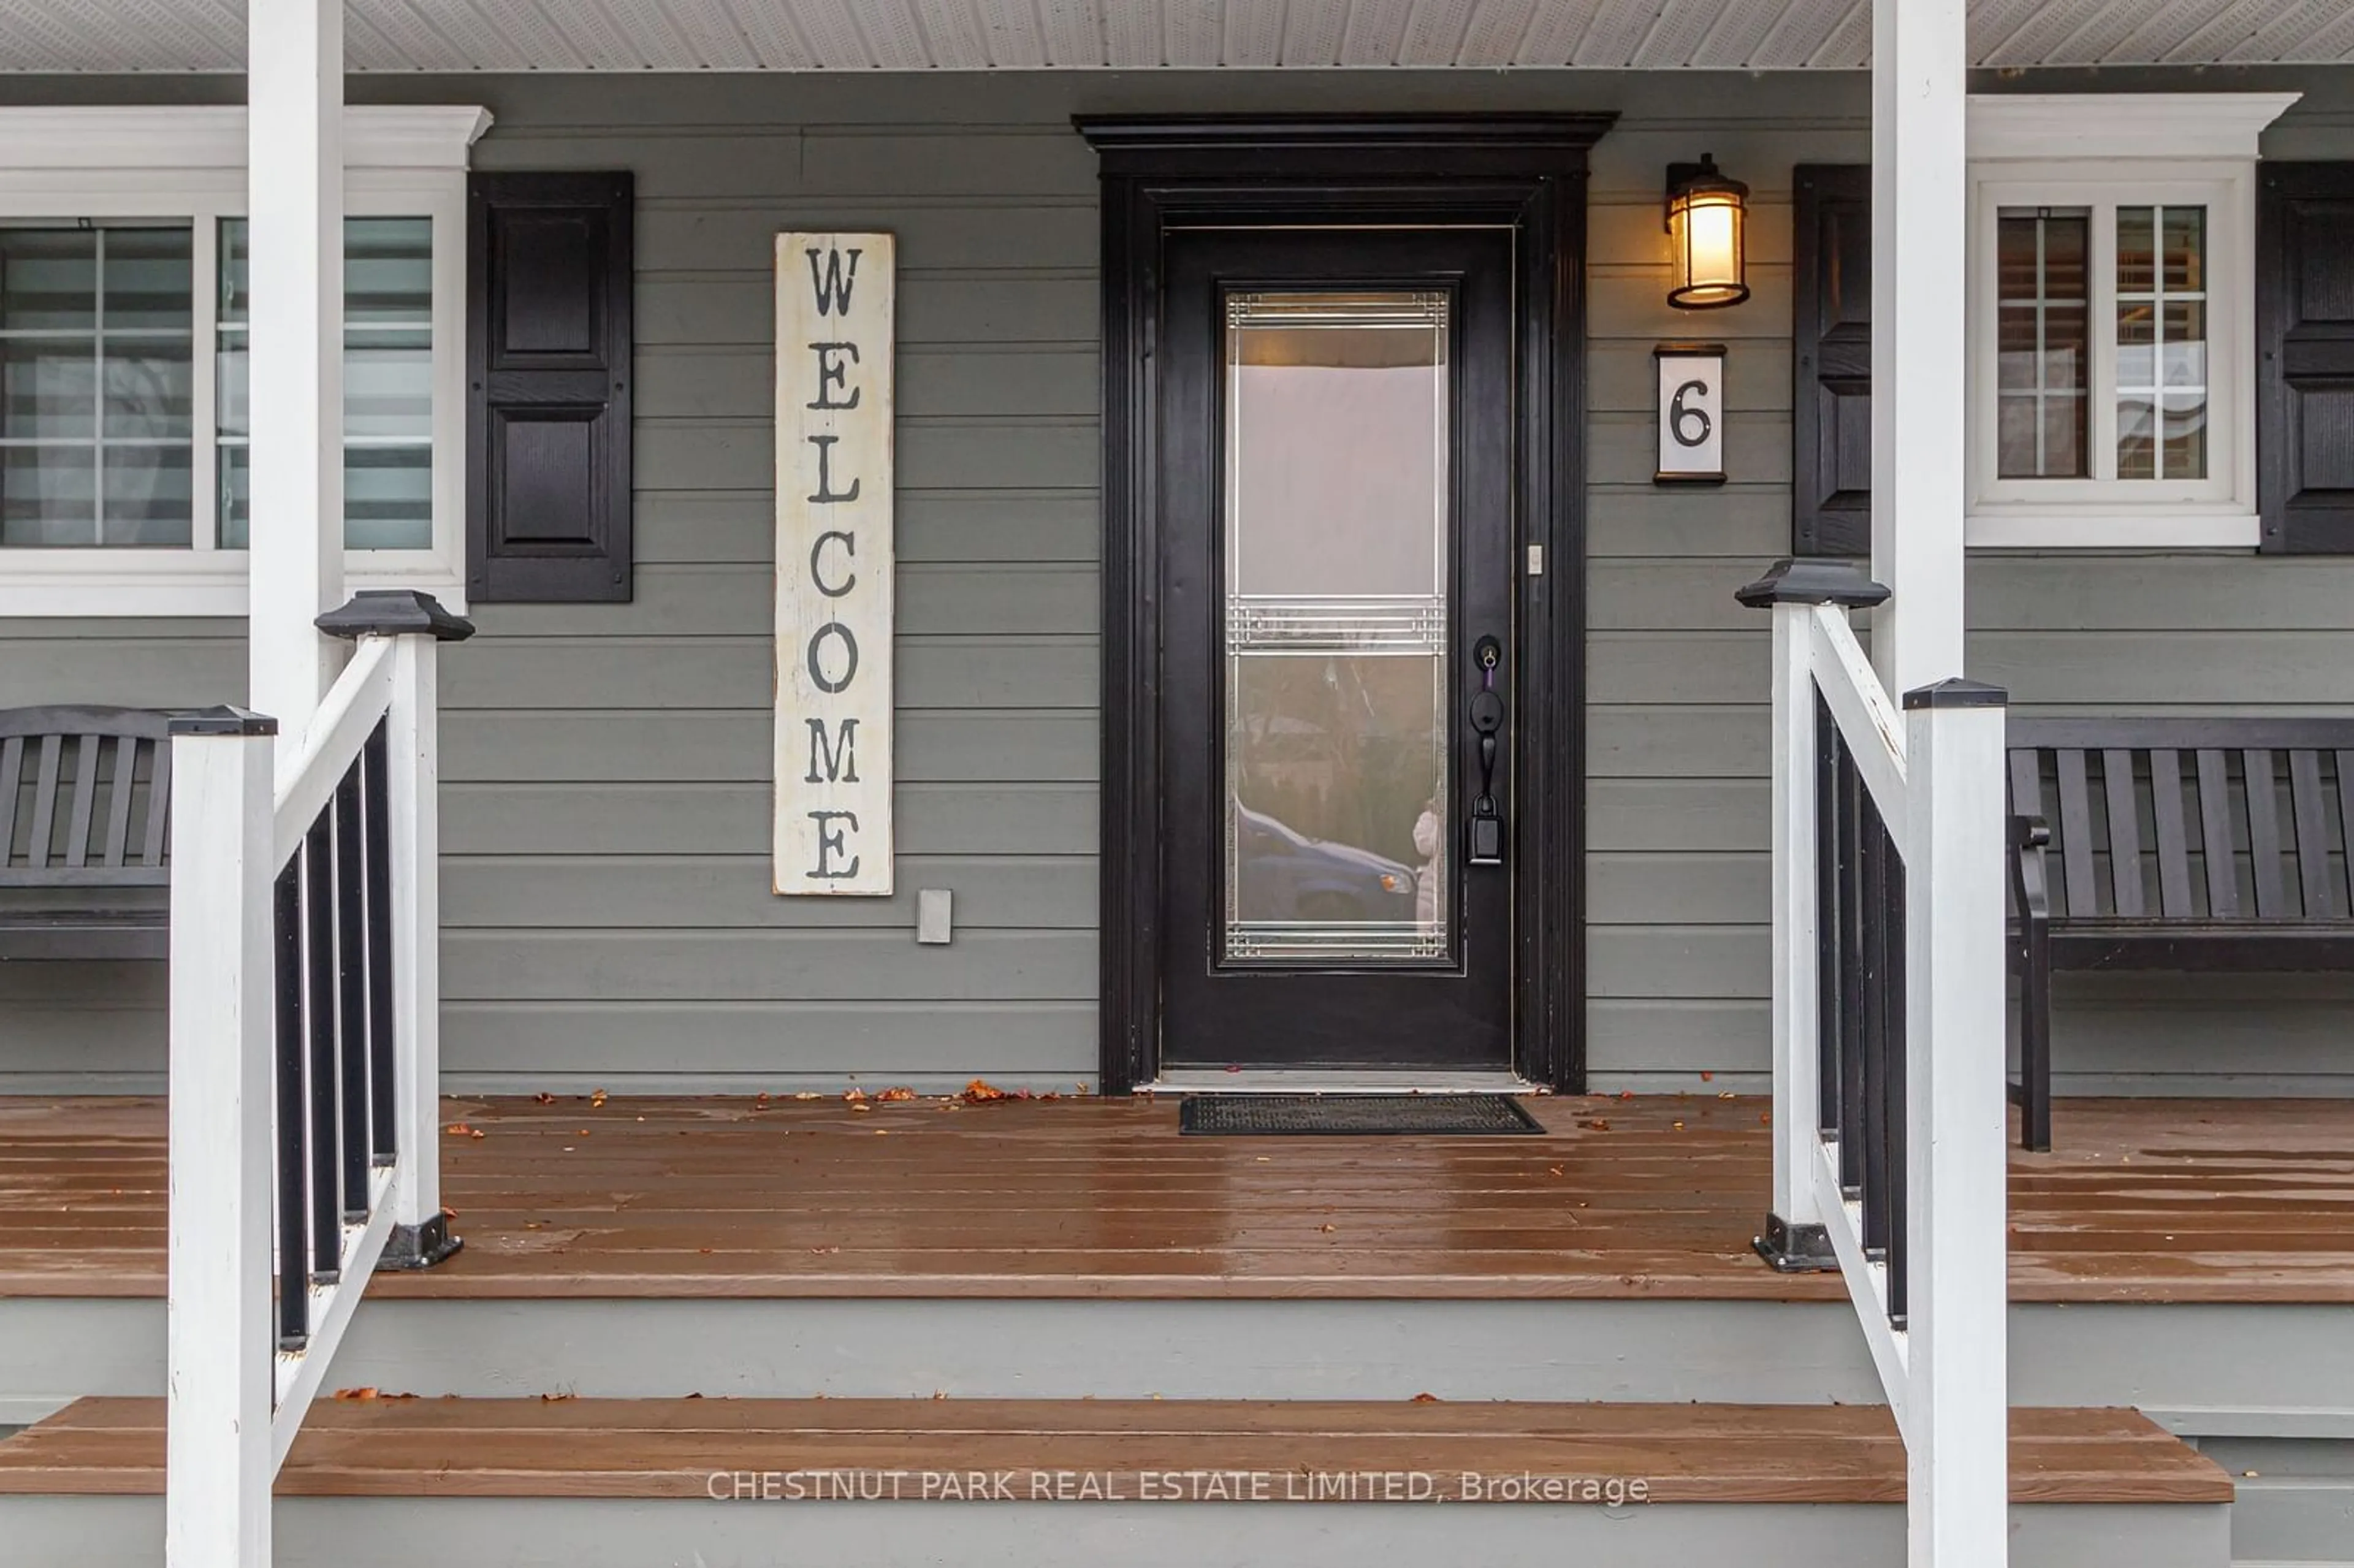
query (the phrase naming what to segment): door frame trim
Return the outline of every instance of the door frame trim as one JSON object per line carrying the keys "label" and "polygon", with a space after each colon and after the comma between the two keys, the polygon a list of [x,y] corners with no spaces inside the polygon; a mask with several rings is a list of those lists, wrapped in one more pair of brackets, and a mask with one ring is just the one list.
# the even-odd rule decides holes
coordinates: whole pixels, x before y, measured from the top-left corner
{"label": "door frame trim", "polygon": [[1173,228],[1495,223],[1515,230],[1516,556],[1543,546],[1543,575],[1516,570],[1520,641],[1514,757],[1520,818],[1514,835],[1513,1067],[1529,1080],[1575,1093],[1585,1081],[1585,309],[1587,153],[1617,118],[1600,113],[1430,117],[1079,117],[1074,124],[1099,155],[1101,185],[1103,559],[1099,1073],[1103,1093],[1127,1093],[1158,1076],[1161,993],[1158,428],[1157,355],[1163,247]]}

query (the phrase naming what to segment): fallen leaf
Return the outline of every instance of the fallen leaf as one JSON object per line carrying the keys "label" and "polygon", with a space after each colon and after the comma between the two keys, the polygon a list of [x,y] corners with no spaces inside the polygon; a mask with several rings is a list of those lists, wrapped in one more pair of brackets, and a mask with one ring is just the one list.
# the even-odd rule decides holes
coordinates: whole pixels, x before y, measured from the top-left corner
{"label": "fallen leaf", "polygon": [[889,1103],[898,1103],[911,1101],[917,1097],[916,1092],[910,1087],[902,1086],[888,1087],[883,1090],[875,1097],[878,1101]]}
{"label": "fallen leaf", "polygon": [[1722,1100],[1732,1100],[1739,1097],[1734,1091],[1723,1091],[1716,1097]]}
{"label": "fallen leaf", "polygon": [[838,1253],[841,1249],[839,1245],[831,1245],[827,1246],[816,1246],[809,1249],[812,1255],[826,1255]]}
{"label": "fallen leaf", "polygon": [[1002,1100],[1007,1097],[1005,1091],[989,1083],[984,1079],[977,1077],[969,1082],[962,1092],[961,1098],[968,1103],[983,1103]]}
{"label": "fallen leaf", "polygon": [[705,1398],[704,1394],[699,1392],[692,1392],[683,1397],[689,1400],[699,1400]]}
{"label": "fallen leaf", "polygon": [[577,1397],[575,1393],[569,1392],[543,1393],[538,1398],[545,1403],[551,1403],[569,1401]]}
{"label": "fallen leaf", "polygon": [[440,1212],[444,1218],[453,1220],[458,1217],[458,1211],[453,1208],[444,1205]]}
{"label": "fallen leaf", "polygon": [[588,1101],[592,1107],[601,1107],[606,1104],[609,1098],[608,1093],[602,1086],[593,1090]]}
{"label": "fallen leaf", "polygon": [[445,1130],[450,1137],[463,1137],[472,1135],[473,1130],[467,1123],[459,1122],[449,1125]]}
{"label": "fallen leaf", "polygon": [[860,1101],[852,1104],[850,1107],[854,1112],[864,1113],[871,1112],[873,1106],[864,1101]]}
{"label": "fallen leaf", "polygon": [[1771,1125],[1771,1111],[1761,1112],[1759,1118],[1761,1125]]}
{"label": "fallen leaf", "polygon": [[1685,1122],[1680,1119],[1671,1123],[1672,1129],[1677,1130],[1683,1130],[1685,1128]]}
{"label": "fallen leaf", "polygon": [[949,1397],[944,1390],[936,1390],[931,1397],[935,1401],[944,1401]]}
{"label": "fallen leaf", "polygon": [[1579,1125],[1584,1128],[1598,1131],[1610,1131],[1611,1123],[1606,1118],[1595,1118],[1582,1121]]}
{"label": "fallen leaf", "polygon": [[332,1397],[337,1401],[372,1401],[379,1398],[379,1391],[374,1386],[355,1387],[335,1390]]}
{"label": "fallen leaf", "polygon": [[1564,1168],[1559,1165],[1548,1167],[1548,1174],[1554,1177],[1562,1177],[1565,1174]]}
{"label": "fallen leaf", "polygon": [[1335,1232],[1336,1226],[1329,1222],[1319,1226],[1320,1232],[1328,1234]]}
{"label": "fallen leaf", "polygon": [[853,1103],[864,1102],[867,1097],[864,1092],[861,1089],[854,1087],[845,1091],[843,1097],[845,1101]]}
{"label": "fallen leaf", "polygon": [[1624,1090],[1619,1092],[1617,1097],[1623,1101],[1630,1101],[1637,1097],[1634,1092],[1630,1090]]}
{"label": "fallen leaf", "polygon": [[793,1097],[797,1101],[808,1101],[819,1099],[822,1097],[816,1091],[804,1090],[797,1092]]}
{"label": "fallen leaf", "polygon": [[544,1105],[550,1105],[556,1103],[557,1097],[553,1093],[546,1092],[538,1092],[533,1097],[535,1102]]}
{"label": "fallen leaf", "polygon": [[1426,1392],[1423,1392],[1412,1396],[1410,1403],[1440,1403],[1438,1396]]}

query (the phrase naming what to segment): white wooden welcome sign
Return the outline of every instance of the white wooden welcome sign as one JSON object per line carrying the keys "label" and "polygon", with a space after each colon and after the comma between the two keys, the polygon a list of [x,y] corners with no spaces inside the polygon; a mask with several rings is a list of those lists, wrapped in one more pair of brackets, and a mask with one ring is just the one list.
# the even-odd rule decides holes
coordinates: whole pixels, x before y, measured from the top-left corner
{"label": "white wooden welcome sign", "polygon": [[894,348],[895,246],[892,235],[783,233],[776,243],[777,523],[774,888],[780,895],[890,895],[893,890]]}

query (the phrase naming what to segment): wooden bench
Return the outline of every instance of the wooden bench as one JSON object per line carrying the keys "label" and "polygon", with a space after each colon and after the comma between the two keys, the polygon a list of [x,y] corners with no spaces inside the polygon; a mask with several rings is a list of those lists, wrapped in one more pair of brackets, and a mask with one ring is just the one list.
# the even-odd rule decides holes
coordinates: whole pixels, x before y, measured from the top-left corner
{"label": "wooden bench", "polygon": [[104,706],[53,706],[0,710],[0,959],[163,959],[168,952],[169,715],[158,712]]}
{"label": "wooden bench", "polygon": [[2349,823],[2354,823],[2354,719],[2182,718],[2012,719],[2009,730],[2013,968],[2021,975],[2021,1072],[2011,1097],[2022,1108],[2024,1145],[2039,1150],[2051,1148],[2050,978],[2053,970],[2306,971],[2354,969],[2354,893],[2348,877]]}

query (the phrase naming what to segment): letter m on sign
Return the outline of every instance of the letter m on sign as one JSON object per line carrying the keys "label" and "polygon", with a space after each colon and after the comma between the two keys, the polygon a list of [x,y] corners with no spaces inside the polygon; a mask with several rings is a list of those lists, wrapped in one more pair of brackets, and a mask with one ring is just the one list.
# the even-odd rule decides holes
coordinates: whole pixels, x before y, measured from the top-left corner
{"label": "letter m on sign", "polygon": [[773,889],[786,895],[887,895],[893,891],[894,332],[896,246],[890,234],[778,234],[772,260],[776,322],[776,524]]}

